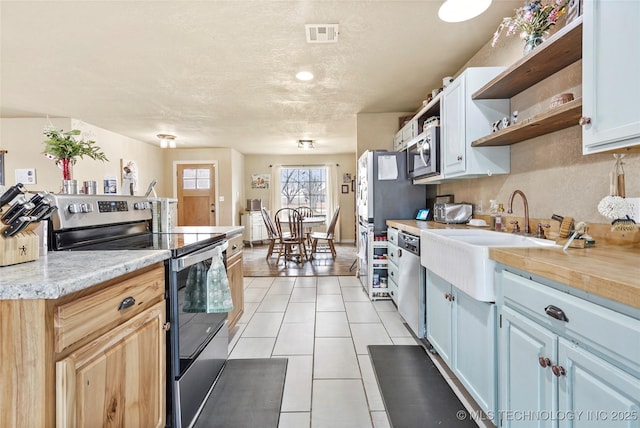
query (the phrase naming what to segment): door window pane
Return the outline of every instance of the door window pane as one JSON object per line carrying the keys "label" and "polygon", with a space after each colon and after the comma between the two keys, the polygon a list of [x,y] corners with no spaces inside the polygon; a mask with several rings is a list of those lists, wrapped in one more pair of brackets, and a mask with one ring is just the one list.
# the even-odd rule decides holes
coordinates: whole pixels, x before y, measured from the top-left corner
{"label": "door window pane", "polygon": [[190,190],[200,189],[201,190],[206,190],[210,189],[211,185],[211,176],[209,168],[194,169],[196,168],[184,168],[183,171],[183,189]]}

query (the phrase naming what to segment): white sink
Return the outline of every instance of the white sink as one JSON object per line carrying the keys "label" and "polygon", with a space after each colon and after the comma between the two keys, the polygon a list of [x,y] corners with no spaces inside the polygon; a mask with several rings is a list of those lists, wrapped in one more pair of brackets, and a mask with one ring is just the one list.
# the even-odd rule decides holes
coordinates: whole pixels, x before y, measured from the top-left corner
{"label": "white sink", "polygon": [[479,301],[495,302],[495,286],[493,277],[495,262],[489,258],[489,247],[527,247],[548,248],[559,247],[552,241],[526,236],[480,229],[445,229],[430,229],[421,231],[421,264],[426,268]]}

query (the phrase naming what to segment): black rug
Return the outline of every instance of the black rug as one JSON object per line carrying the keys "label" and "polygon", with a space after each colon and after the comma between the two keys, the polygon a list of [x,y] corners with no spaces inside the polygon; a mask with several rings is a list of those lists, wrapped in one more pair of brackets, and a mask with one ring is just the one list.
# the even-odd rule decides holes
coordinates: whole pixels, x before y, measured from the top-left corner
{"label": "black rug", "polygon": [[277,428],[278,426],[287,364],[287,358],[272,358],[270,359],[232,359],[228,360],[201,414],[194,425],[195,428],[228,428],[232,427],[253,428]]}
{"label": "black rug", "polygon": [[476,427],[477,425],[469,418],[465,408],[440,373],[422,347],[415,345],[368,345],[369,353],[381,392],[391,427],[399,428],[464,427]]}

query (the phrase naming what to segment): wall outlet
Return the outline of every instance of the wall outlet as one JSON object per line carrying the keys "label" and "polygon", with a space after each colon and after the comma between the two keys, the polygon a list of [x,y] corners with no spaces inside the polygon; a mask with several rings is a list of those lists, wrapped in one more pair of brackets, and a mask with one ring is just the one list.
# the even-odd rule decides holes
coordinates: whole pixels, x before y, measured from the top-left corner
{"label": "wall outlet", "polygon": [[629,217],[633,219],[636,223],[640,223],[640,197],[636,197],[634,198],[625,198],[628,205],[629,205],[629,209],[628,213]]}

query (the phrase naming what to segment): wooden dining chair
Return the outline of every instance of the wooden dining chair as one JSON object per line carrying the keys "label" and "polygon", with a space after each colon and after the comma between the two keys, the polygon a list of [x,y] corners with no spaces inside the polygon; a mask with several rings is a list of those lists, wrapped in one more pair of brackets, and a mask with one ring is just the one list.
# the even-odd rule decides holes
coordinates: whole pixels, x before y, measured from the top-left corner
{"label": "wooden dining chair", "polygon": [[312,227],[304,225],[304,219],[314,217],[315,214],[311,208],[306,206],[295,208],[301,214],[303,221],[303,231],[305,235],[307,245],[310,249],[311,244],[311,240],[310,236],[312,232]]}
{"label": "wooden dining chair", "polygon": [[280,240],[277,228],[274,222],[271,218],[269,213],[263,206],[261,209],[262,216],[268,236],[269,240],[269,246],[267,252],[266,258],[269,259],[273,254],[275,250],[279,252]]}
{"label": "wooden dining chair", "polygon": [[280,258],[284,256],[285,264],[287,260],[294,260],[301,263],[308,259],[307,251],[305,243],[305,237],[303,232],[302,217],[296,209],[288,208],[282,208],[275,213],[275,222],[279,238],[280,245],[277,262],[279,262]]}
{"label": "wooden dining chair", "polygon": [[[340,210],[339,205],[334,212],[330,223],[327,228],[326,232],[315,232],[311,233],[310,237],[312,242],[311,247],[311,258],[317,253],[330,252],[334,260],[337,256],[334,244],[335,229]],[[318,247],[318,241],[326,241],[326,245]]]}

